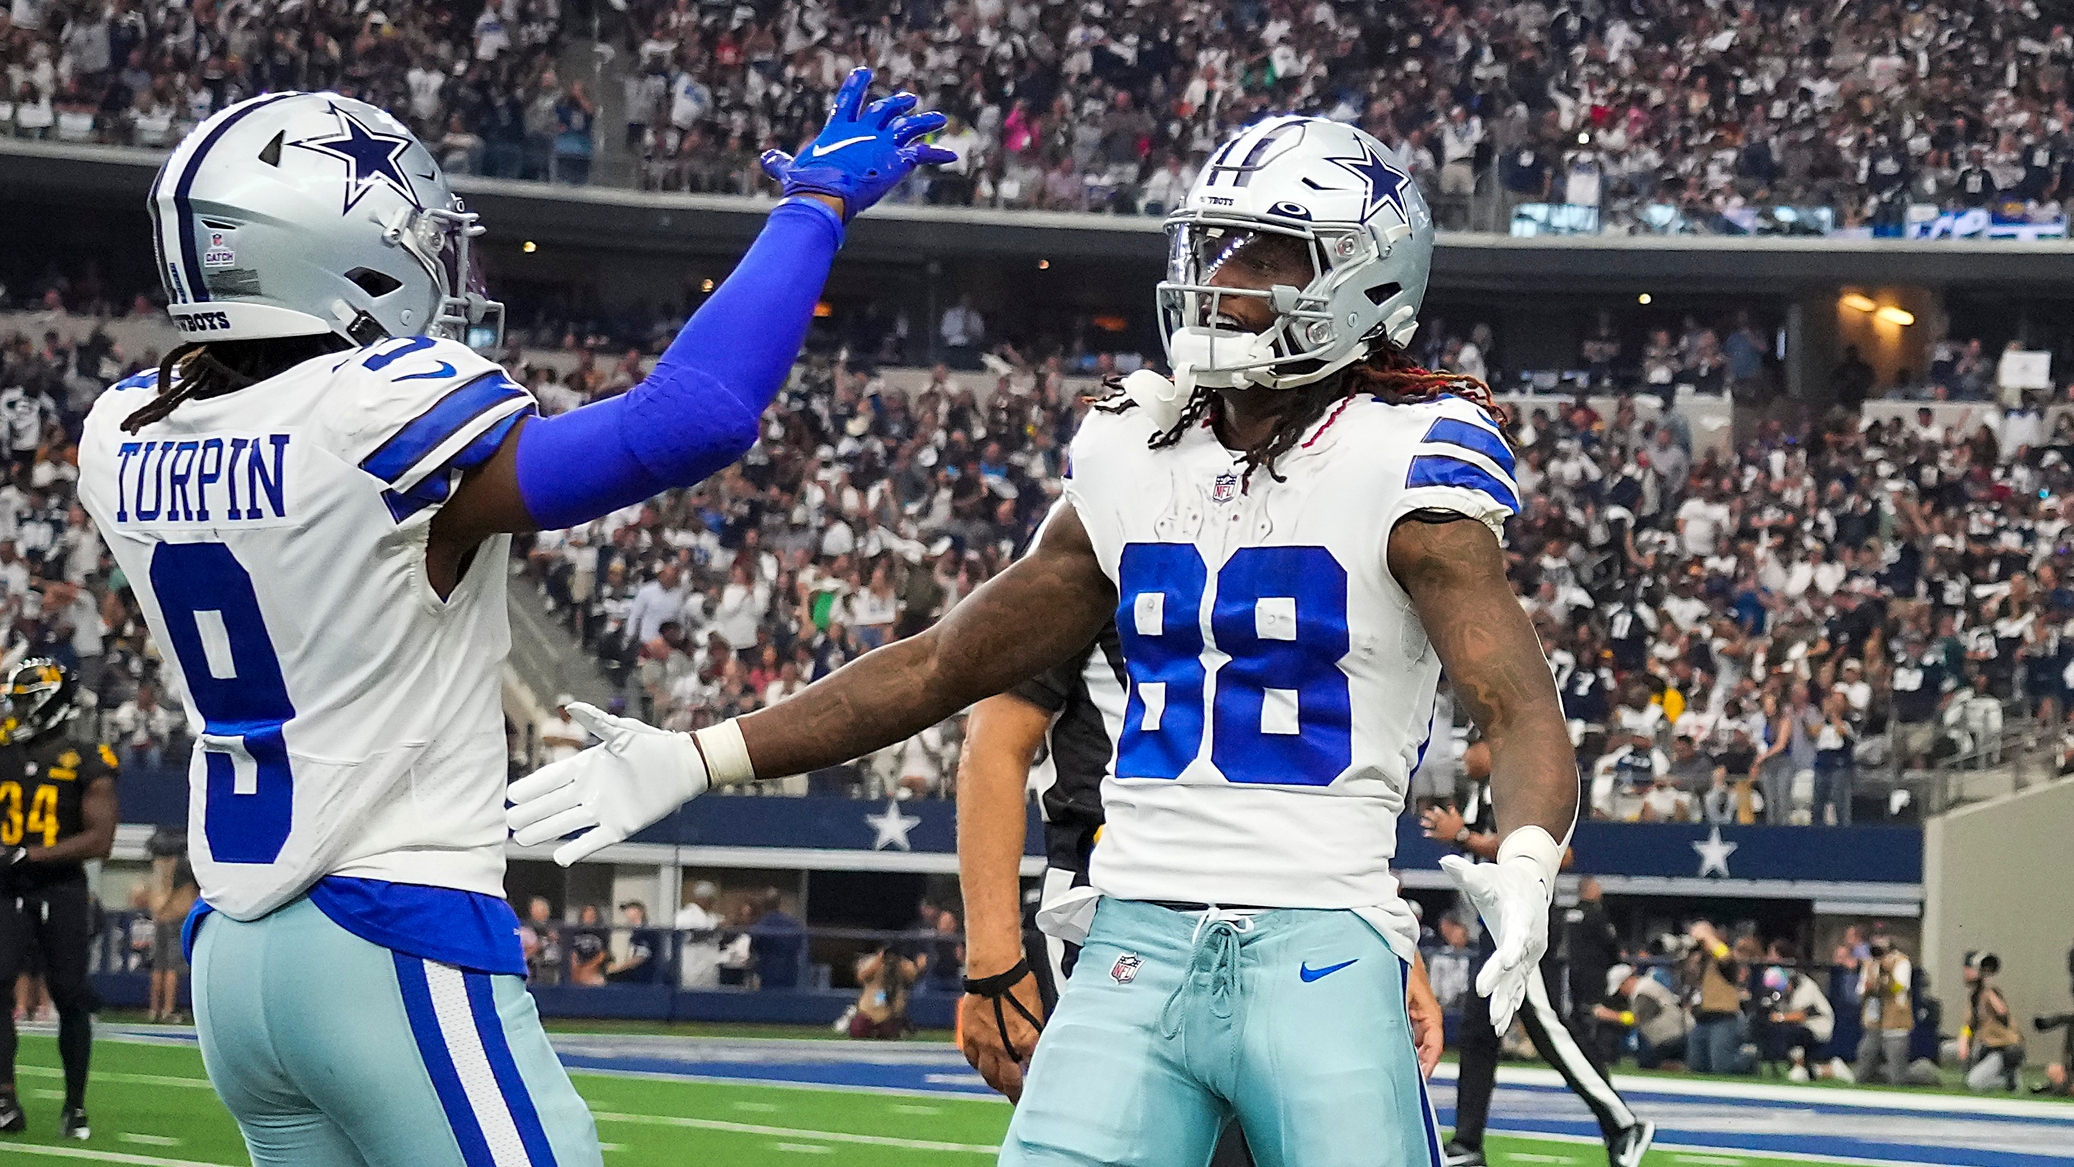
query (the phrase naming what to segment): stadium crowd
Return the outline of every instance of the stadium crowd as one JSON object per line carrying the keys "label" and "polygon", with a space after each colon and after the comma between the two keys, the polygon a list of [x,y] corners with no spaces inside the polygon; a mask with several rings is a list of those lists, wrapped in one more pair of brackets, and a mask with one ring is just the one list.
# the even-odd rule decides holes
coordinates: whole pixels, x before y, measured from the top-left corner
{"label": "stadium crowd", "polygon": [[2031,6],[1751,3],[1642,0],[1620,4],[1212,4],[1199,0],[1162,0],[1120,10],[1055,2],[985,0],[941,7],[867,4],[838,15],[811,4],[782,4],[764,20],[725,10],[636,4],[628,44],[640,64],[627,81],[628,142],[645,151],[649,186],[739,190],[760,143],[793,141],[851,63],[870,63],[956,117],[943,140],[967,158],[917,192],[935,203],[1154,213],[1169,209],[1230,130],[1270,111],[1301,110],[1360,124],[1391,147],[1447,212],[1473,194],[1601,207],[1612,225],[1636,227],[1650,204],[1674,207],[1686,224],[1749,230],[1771,205],[1829,207],[1838,226],[1899,221],[1908,202],[1980,208],[2012,196],[2027,214],[2056,218],[2069,167],[2067,77],[2074,37]]}
{"label": "stadium crowd", "polygon": [[2056,219],[2074,186],[2074,113],[2067,100],[2074,36],[2041,6],[1806,0],[1408,3],[1161,0],[1119,8],[1045,0],[975,0],[917,5],[878,0],[835,8],[793,0],[752,7],[643,1],[598,7],[624,124],[600,127],[598,97],[555,66],[571,23],[558,0],[489,0],[376,8],[336,0],[281,6],[126,0],[16,0],[0,19],[0,130],[24,137],[166,146],[210,112],[247,95],[286,88],[336,88],[402,115],[456,172],[586,182],[597,153],[623,150],[648,188],[746,192],[759,189],[758,152],[801,142],[843,74],[861,63],[954,116],[940,141],[963,158],[907,195],[934,203],[1158,214],[1173,206],[1214,147],[1236,126],[1272,110],[1304,110],[1359,124],[1384,140],[1457,224],[1470,197],[1506,204],[1544,200],[1599,208],[1609,229],[1771,229],[1776,207],[1823,208],[1836,227],[1897,226],[1909,204],[1992,209],[2016,218]]}

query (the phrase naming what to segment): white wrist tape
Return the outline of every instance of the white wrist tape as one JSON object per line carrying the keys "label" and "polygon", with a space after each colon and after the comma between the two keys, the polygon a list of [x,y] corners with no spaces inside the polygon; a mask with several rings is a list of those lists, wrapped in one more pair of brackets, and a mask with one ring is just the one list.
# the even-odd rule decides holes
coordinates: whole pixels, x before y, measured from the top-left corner
{"label": "white wrist tape", "polygon": [[1548,896],[1553,898],[1564,849],[1544,828],[1531,825],[1516,829],[1503,839],[1497,852],[1496,859],[1501,863],[1516,859],[1530,863],[1543,882]]}
{"label": "white wrist tape", "polygon": [[710,786],[724,786],[747,784],[757,779],[737,720],[730,719],[717,725],[699,730],[693,735],[702,751],[707,768]]}

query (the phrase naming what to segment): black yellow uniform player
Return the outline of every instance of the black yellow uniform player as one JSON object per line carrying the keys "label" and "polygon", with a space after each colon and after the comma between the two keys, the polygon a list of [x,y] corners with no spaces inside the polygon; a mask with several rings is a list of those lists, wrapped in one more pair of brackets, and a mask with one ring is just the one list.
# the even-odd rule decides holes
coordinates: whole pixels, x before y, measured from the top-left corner
{"label": "black yellow uniform player", "polygon": [[[84,1141],[90,1133],[84,1102],[91,1046],[91,1015],[97,1004],[86,974],[92,933],[85,861],[109,855],[119,814],[116,759],[108,746],[74,742],[65,727],[78,712],[78,682],[66,665],[38,657],[19,663],[8,672],[3,690],[8,709],[0,725],[0,889],[0,985],[12,987],[32,945],[43,954],[45,981],[59,1018],[59,1048],[64,1070],[65,1098],[59,1134]],[[0,1007],[0,1132],[22,1132],[28,1123],[13,1082],[17,1037],[10,1009]]]}

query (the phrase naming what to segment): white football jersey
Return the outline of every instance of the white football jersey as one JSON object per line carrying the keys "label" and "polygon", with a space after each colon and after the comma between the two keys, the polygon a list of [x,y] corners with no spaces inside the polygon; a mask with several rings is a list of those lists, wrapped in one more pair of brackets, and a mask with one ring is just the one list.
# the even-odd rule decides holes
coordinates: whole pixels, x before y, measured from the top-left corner
{"label": "white football jersey", "polygon": [[1358,910],[1409,960],[1417,930],[1390,870],[1407,784],[1426,747],[1440,666],[1408,597],[1386,568],[1387,537],[1404,514],[1426,508],[1464,513],[1498,530],[1519,507],[1511,453],[1494,423],[1473,404],[1455,396],[1415,405],[1387,405],[1366,394],[1333,411],[1292,450],[1242,489],[1243,460],[1202,426],[1165,451],[1147,448],[1154,429],[1141,410],[1090,413],[1073,445],[1068,494],[1119,597],[1116,619],[1131,685],[1113,769],[1102,790],[1107,824],[1093,853],[1091,879],[1100,894],[1130,899]]}
{"label": "white football jersey", "polygon": [[134,590],[180,687],[197,745],[190,764],[189,847],[203,898],[218,911],[252,920],[295,898],[323,876],[344,875],[503,896],[506,763],[500,675],[510,640],[504,601],[508,536],[481,544],[451,595],[442,600],[428,581],[425,556],[430,521],[465,467],[485,461],[533,400],[486,359],[455,342],[413,336],[315,359],[243,390],[183,403],[166,419],[126,434],[121,423],[156,395],[154,372],[103,393],[84,425],[78,493]]}

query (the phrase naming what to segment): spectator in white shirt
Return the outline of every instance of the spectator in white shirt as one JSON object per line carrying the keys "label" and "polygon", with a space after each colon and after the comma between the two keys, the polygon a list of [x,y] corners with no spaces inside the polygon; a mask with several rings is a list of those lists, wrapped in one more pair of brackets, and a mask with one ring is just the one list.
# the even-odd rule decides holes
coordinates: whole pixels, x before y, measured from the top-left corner
{"label": "spectator in white shirt", "polygon": [[486,0],[485,7],[474,22],[475,56],[478,61],[493,61],[511,48],[511,37],[504,18],[502,0]]}
{"label": "spectator in white shirt", "polygon": [[957,303],[944,312],[940,325],[940,335],[953,364],[963,367],[977,367],[977,350],[985,334],[983,317],[972,307],[970,295],[961,295]]}
{"label": "spectator in white shirt", "polygon": [[147,682],[139,685],[135,697],[117,708],[110,716],[109,725],[110,734],[115,740],[121,766],[126,771],[159,769],[163,765],[165,744],[184,721],[181,714],[159,703],[154,685]]}
{"label": "spectator in white shirt", "polygon": [[675,564],[664,564],[655,578],[643,584],[636,593],[627,615],[627,623],[634,645],[645,644],[659,635],[663,622],[680,620],[689,592],[680,580],[679,570]]}
{"label": "spectator in white shirt", "polygon": [[718,986],[721,953],[719,931],[724,921],[715,909],[718,893],[717,885],[703,880],[695,884],[686,903],[679,909],[673,922],[677,931],[690,934],[681,937],[679,964],[681,986],[688,989],[709,988]]}
{"label": "spectator in white shirt", "polygon": [[1714,555],[1722,532],[1730,522],[1729,508],[1719,500],[1713,487],[1688,498],[1677,511],[1677,526],[1685,553],[1689,556],[1702,559]]}

